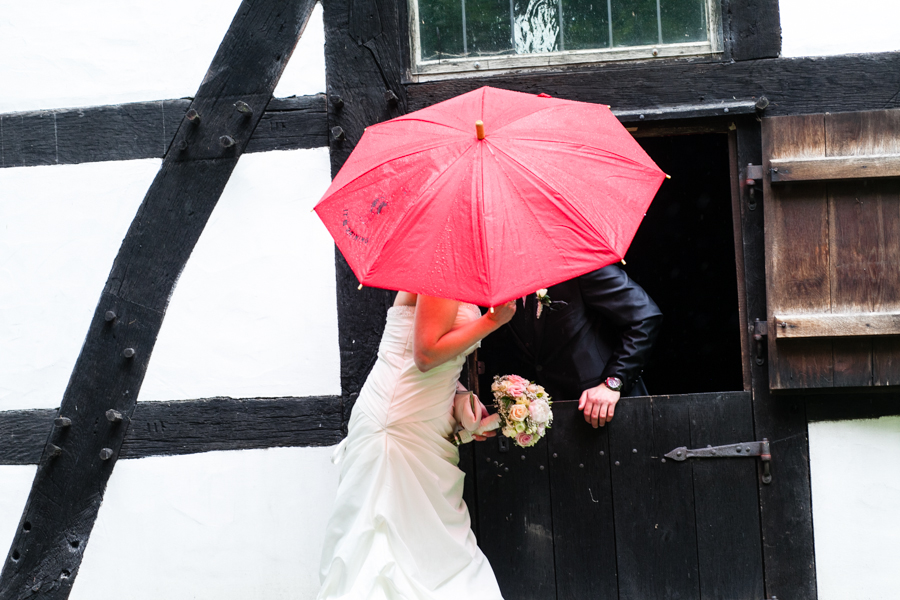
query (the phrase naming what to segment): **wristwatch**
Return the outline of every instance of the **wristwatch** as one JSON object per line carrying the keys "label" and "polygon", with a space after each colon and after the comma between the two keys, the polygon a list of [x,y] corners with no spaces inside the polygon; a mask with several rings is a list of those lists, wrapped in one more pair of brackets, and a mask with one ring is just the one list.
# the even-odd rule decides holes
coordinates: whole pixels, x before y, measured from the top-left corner
{"label": "wristwatch", "polygon": [[623,383],[621,379],[614,376],[610,376],[605,380],[605,384],[607,388],[613,391],[620,392],[623,387]]}

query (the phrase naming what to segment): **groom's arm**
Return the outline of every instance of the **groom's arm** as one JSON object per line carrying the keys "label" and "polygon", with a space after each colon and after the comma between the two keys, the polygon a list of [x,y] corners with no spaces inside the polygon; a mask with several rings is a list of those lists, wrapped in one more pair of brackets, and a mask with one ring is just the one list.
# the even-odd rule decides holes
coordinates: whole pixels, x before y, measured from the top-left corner
{"label": "groom's arm", "polygon": [[623,391],[629,390],[641,372],[651,349],[657,337],[662,320],[662,313],[643,288],[631,280],[623,270],[614,264],[579,277],[578,281],[583,299],[588,310],[595,311],[616,328],[619,334],[618,343],[614,348],[602,374],[603,379],[613,376],[623,380]]}

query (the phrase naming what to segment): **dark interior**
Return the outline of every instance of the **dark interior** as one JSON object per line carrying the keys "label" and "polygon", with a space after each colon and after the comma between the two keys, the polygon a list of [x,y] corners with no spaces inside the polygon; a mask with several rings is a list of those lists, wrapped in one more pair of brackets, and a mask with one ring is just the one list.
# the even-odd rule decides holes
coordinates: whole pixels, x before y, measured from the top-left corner
{"label": "dark interior", "polygon": [[664,315],[661,333],[642,376],[652,395],[743,390],[738,306],[727,136],[721,133],[638,139],[642,147],[671,179],[665,181],[653,202],[627,254],[625,270],[659,305]]}

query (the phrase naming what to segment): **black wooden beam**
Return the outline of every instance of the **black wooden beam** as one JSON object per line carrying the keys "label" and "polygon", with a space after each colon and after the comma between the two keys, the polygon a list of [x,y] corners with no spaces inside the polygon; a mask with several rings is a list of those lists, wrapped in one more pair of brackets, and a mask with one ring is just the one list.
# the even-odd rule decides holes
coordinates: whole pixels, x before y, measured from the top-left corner
{"label": "black wooden beam", "polygon": [[781,36],[779,0],[721,0],[721,14],[725,53],[724,59],[739,61],[762,58],[778,57],[781,50]]}
{"label": "black wooden beam", "polygon": [[[37,596],[62,600],[68,598],[101,503],[107,482],[120,452],[149,360],[175,283],[253,132],[314,7],[314,0],[243,0],[185,117],[180,123],[162,165],[124,239],[100,299],[60,406],[60,415],[71,421],[51,428],[29,497],[0,577],[0,600]],[[121,415],[121,420],[106,418],[110,409]]]}
{"label": "black wooden beam", "polygon": [[[760,517],[766,590],[766,597],[816,599],[817,593],[812,515],[806,406],[803,396],[776,397],[769,390],[768,366],[753,359],[751,363],[751,381],[755,438],[771,440],[772,465],[772,481],[768,484],[759,482]],[[762,155],[760,125],[755,119],[738,122],[735,141],[739,176],[739,203],[744,265],[744,284],[748,322],[743,325],[749,329],[755,318],[765,320],[766,307],[764,223],[762,190],[758,186],[747,186],[746,164],[761,164]],[[755,341],[748,335],[745,340],[750,347],[745,349],[745,356],[756,357]]]}
{"label": "black wooden beam", "polygon": [[[406,25],[401,16],[399,0],[330,0],[323,3],[325,35],[326,81],[329,100],[329,126],[332,133],[331,152],[332,175],[337,173],[368,126],[406,113],[406,92],[401,83],[403,72],[402,36],[406,35]],[[340,253],[336,250],[336,271],[342,391],[345,402],[345,423],[349,418],[349,411],[374,362],[384,325],[386,311],[394,299],[391,292],[369,288],[357,290],[357,281]]]}
{"label": "black wooden beam", "polygon": [[[235,450],[286,447],[330,446],[342,440],[341,426],[342,420],[340,396],[314,397],[251,398],[247,399],[222,398],[161,402],[139,402],[130,420],[119,457],[125,459],[198,453],[216,450]],[[58,415],[58,409],[33,409],[0,412],[0,465],[23,465],[39,463],[49,431]]]}
{"label": "black wooden beam", "polygon": [[[0,168],[152,158],[163,158],[169,150],[173,137],[191,104],[191,98],[105,106],[0,114]],[[270,101],[244,152],[255,152],[323,147],[328,145],[325,94],[308,96],[274,99]]]}
{"label": "black wooden beam", "polygon": [[410,110],[416,110],[485,85],[531,93],[544,93],[563,98],[610,105],[614,111],[648,110],[669,105],[707,104],[712,107],[724,101],[757,99],[764,96],[770,101],[765,115],[776,115],[869,110],[900,107],[900,52],[808,58],[784,58],[753,60],[738,62],[712,62],[698,59],[632,63],[609,63],[556,73],[527,73],[442,81],[409,85],[407,91]]}

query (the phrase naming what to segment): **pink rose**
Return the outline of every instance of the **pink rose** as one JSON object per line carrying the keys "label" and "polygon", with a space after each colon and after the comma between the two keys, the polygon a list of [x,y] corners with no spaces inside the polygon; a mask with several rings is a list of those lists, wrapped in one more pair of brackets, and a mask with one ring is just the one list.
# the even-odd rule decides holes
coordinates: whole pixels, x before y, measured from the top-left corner
{"label": "pink rose", "polygon": [[526,387],[530,382],[522,377],[517,375],[508,375],[507,380],[511,383],[521,384]]}
{"label": "pink rose", "polygon": [[533,442],[534,437],[532,434],[524,433],[519,433],[517,436],[516,441],[519,446],[525,447],[530,446]]}
{"label": "pink rose", "polygon": [[526,387],[524,384],[517,382],[513,383],[510,383],[506,391],[510,395],[517,398],[522,396],[526,392]]}
{"label": "pink rose", "polygon": [[509,418],[514,421],[524,421],[527,416],[529,415],[529,411],[528,407],[522,404],[516,404],[510,407],[509,414]]}

